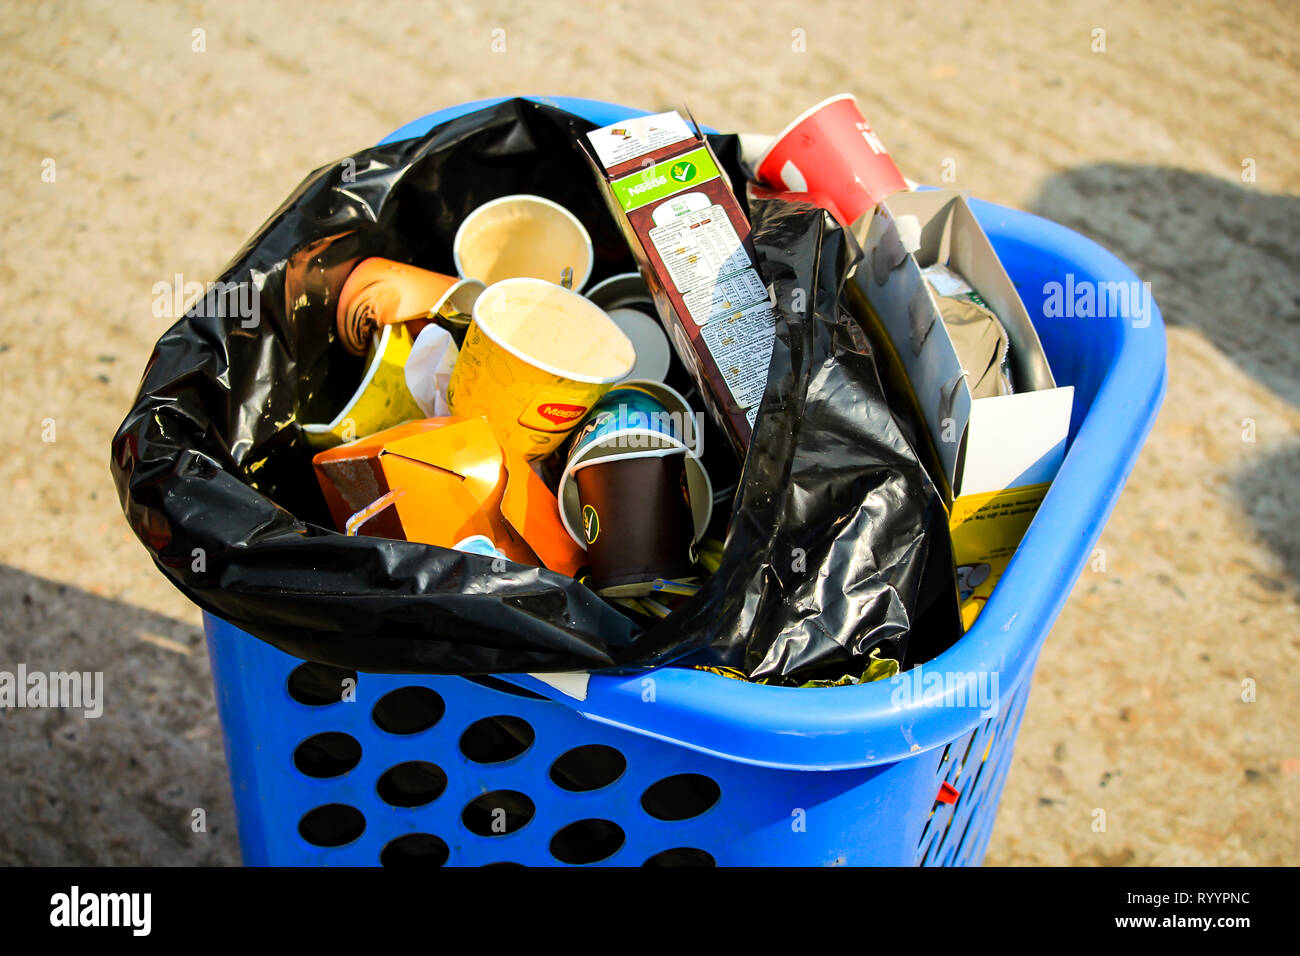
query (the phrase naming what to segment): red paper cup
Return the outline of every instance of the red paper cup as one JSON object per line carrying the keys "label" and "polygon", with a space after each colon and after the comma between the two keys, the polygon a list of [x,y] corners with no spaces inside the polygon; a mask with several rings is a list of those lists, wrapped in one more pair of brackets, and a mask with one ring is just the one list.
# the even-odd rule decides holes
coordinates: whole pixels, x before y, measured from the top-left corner
{"label": "red paper cup", "polygon": [[883,198],[907,188],[901,173],[860,111],[852,94],[842,94],[825,100],[803,113],[772,142],[756,167],[757,178],[771,187],[802,193],[821,193],[842,213],[844,225],[849,225]]}

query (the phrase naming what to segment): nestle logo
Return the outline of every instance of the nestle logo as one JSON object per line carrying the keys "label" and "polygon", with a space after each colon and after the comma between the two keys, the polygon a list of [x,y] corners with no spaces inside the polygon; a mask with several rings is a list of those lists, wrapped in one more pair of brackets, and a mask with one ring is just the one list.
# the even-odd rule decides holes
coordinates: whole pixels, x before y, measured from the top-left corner
{"label": "nestle logo", "polygon": [[667,185],[668,181],[663,175],[647,179],[640,183],[629,188],[628,192],[630,196],[636,196],[648,190],[662,186]]}

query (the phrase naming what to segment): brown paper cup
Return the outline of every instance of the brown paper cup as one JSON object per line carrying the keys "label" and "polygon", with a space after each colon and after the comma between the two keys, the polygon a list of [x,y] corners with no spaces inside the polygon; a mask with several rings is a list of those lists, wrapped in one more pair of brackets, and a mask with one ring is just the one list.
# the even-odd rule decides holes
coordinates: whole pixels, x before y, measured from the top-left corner
{"label": "brown paper cup", "polygon": [[583,527],[591,573],[587,583],[596,592],[609,597],[640,596],[650,594],[656,578],[677,579],[692,573],[694,525],[688,497],[684,453],[599,460],[578,470],[575,475],[582,511]]}

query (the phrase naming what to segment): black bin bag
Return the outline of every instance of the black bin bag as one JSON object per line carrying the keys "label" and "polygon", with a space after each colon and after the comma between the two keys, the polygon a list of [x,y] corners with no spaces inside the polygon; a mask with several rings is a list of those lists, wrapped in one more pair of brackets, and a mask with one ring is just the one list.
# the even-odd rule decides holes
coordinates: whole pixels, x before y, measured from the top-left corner
{"label": "black bin bag", "polygon": [[[336,297],[351,267],[367,256],[381,256],[452,274],[451,240],[460,221],[482,202],[513,193],[541,194],[571,209],[592,235],[596,262],[592,282],[635,267],[578,143],[593,124],[566,111],[513,99],[445,123],[422,138],[369,149],[311,174],[226,267],[221,277],[156,343],[136,398],[113,442],[112,468],[125,516],[161,571],[195,604],[295,657],[371,672],[461,674],[627,669],[677,662],[720,664],[781,684],[861,672],[872,649],[910,664],[933,656],[961,633],[945,509],[881,389],[870,346],[844,308],[841,290],[856,253],[851,240],[817,208],[776,198],[747,197],[762,272],[777,298],[778,336],[763,406],[739,482],[721,566],[699,591],[665,620],[653,623],[625,614],[567,576],[518,564],[493,572],[491,559],[426,544],[335,533],[312,469],[301,423],[329,420],[355,388],[362,366],[336,339]],[[735,137],[712,140],[735,185],[744,182]]]}

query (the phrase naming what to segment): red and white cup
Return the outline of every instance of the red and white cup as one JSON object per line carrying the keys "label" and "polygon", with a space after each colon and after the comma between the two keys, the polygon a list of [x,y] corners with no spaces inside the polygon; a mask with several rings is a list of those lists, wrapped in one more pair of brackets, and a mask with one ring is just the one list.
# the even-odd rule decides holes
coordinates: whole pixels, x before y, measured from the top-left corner
{"label": "red and white cup", "polygon": [[829,199],[845,225],[849,225],[884,198],[908,188],[903,176],[860,111],[853,94],[841,94],[825,100],[804,112],[777,137],[763,154],[755,168],[757,179],[771,187],[794,192],[820,194]]}

